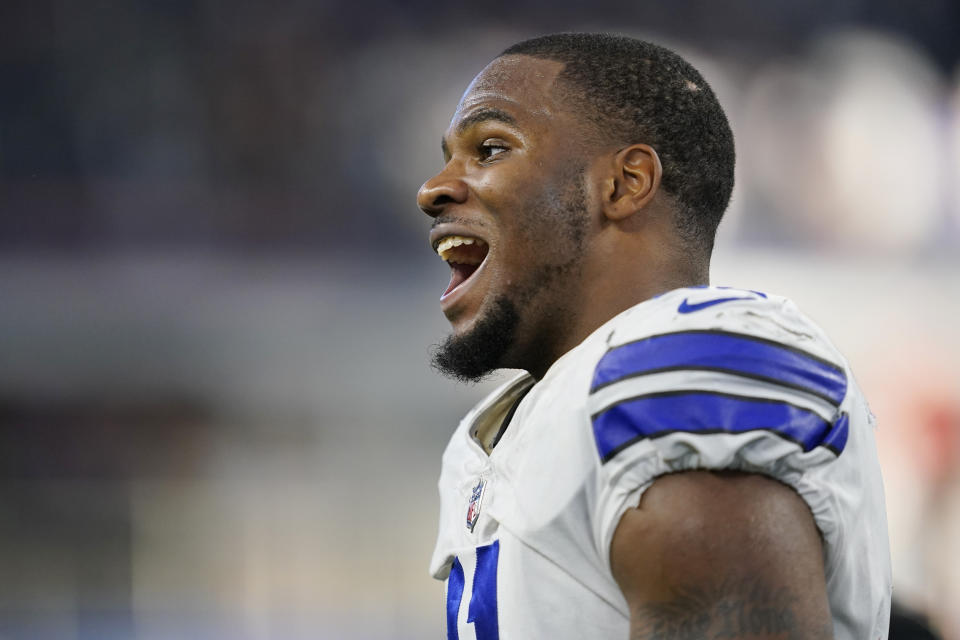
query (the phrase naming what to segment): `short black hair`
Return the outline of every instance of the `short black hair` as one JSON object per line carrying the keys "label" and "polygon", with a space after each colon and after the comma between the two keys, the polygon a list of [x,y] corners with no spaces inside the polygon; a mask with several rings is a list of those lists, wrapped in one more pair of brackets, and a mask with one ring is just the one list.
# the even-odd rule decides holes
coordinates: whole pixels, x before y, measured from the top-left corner
{"label": "short black hair", "polygon": [[677,204],[676,227],[685,244],[710,254],[717,228],[729,201],[733,186],[735,157],[733,136],[725,114],[712,90],[697,70],[677,54],[659,45],[629,37],[605,34],[565,33],[532,38],[509,47],[501,55],[521,55],[563,62],[565,66],[559,77],[573,91],[564,91],[564,98],[571,101],[596,128],[604,142],[629,144],[643,142],[656,150],[663,166],[662,186]]}

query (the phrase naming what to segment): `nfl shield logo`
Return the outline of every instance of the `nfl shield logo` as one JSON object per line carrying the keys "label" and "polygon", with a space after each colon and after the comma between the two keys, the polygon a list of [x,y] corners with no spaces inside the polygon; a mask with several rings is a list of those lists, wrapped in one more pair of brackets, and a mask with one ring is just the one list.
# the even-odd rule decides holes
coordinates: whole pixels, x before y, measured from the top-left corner
{"label": "nfl shield logo", "polygon": [[481,503],[485,486],[485,481],[479,477],[477,485],[473,487],[471,497],[468,506],[466,518],[466,525],[469,531],[472,532],[479,518]]}

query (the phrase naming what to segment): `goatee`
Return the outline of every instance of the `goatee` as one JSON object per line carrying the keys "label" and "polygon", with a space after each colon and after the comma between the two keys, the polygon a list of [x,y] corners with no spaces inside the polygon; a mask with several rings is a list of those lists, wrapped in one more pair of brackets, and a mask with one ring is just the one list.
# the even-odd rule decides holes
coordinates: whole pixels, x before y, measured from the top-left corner
{"label": "goatee", "polygon": [[432,355],[432,366],[441,373],[463,382],[477,382],[496,369],[503,367],[504,358],[514,342],[515,334],[520,318],[516,305],[506,296],[495,299],[490,311],[477,321],[472,329],[461,335],[449,335],[442,343],[434,347]]}

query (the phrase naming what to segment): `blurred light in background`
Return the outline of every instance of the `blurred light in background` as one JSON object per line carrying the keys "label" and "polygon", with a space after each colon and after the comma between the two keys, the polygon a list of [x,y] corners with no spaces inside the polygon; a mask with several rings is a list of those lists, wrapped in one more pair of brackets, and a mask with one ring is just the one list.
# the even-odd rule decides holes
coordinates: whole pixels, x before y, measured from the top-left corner
{"label": "blurred light in background", "polygon": [[950,152],[946,167],[947,175],[946,194],[948,205],[952,213],[951,227],[955,239],[960,233],[960,179],[957,178],[960,174],[960,65],[958,65],[953,77],[953,85],[952,94],[946,106],[946,115]]}
{"label": "blurred light in background", "polygon": [[800,239],[849,252],[916,252],[928,246],[944,226],[946,163],[950,150],[944,117],[945,87],[931,64],[914,49],[886,35],[842,31],[814,43],[808,56],[775,62],[761,69],[748,93],[748,125],[738,139],[749,170],[743,177],[744,188],[756,187],[760,199],[780,214],[776,219],[780,224],[800,227]]}
{"label": "blurred light in background", "polygon": [[876,414],[889,500],[897,596],[931,614],[947,639],[960,640],[960,557],[953,544],[960,534],[960,351],[954,324],[960,313],[960,20],[957,4],[736,2],[722,8],[705,0],[623,6],[603,0],[588,14],[574,2],[487,4],[482,7],[290,2],[281,9],[253,3],[209,1],[91,5],[51,0],[0,5],[0,347],[0,638],[438,638],[442,624],[442,586],[426,577],[434,533],[439,455],[460,416],[490,385],[459,387],[428,369],[428,350],[447,330],[436,303],[447,275],[426,246],[426,220],[413,204],[416,188],[440,166],[439,139],[467,82],[502,48],[525,37],[556,30],[613,30],[649,38],[676,48],[701,68],[726,106],[738,141],[737,188],[718,241],[715,282],[783,292],[821,323],[851,360]]}
{"label": "blurred light in background", "polygon": [[[929,244],[943,223],[947,149],[946,123],[941,117],[944,101],[944,88],[934,69],[922,55],[907,44],[888,37],[857,32],[825,43],[816,55],[821,78],[832,94],[821,108],[825,111],[819,133],[821,152],[816,160],[824,166],[824,200],[819,236],[825,241],[839,237],[843,249],[915,250]],[[809,190],[818,191],[816,182]]]}

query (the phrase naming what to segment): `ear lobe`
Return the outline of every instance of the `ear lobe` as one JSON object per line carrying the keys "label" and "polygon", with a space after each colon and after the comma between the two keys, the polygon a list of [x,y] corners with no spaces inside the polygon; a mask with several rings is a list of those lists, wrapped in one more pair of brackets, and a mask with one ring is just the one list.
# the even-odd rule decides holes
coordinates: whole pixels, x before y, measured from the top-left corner
{"label": "ear lobe", "polygon": [[662,166],[658,155],[653,148],[645,144],[635,144],[620,150],[614,159],[616,173],[615,188],[607,208],[607,217],[613,220],[625,219],[648,204],[659,189],[662,176]]}

